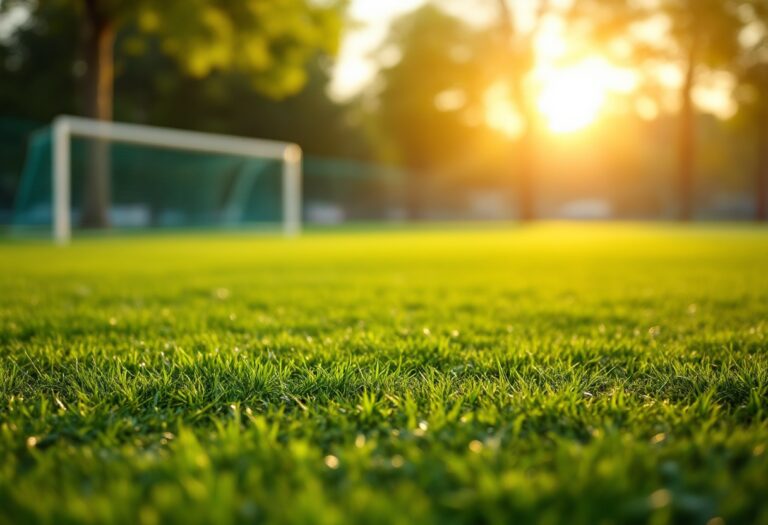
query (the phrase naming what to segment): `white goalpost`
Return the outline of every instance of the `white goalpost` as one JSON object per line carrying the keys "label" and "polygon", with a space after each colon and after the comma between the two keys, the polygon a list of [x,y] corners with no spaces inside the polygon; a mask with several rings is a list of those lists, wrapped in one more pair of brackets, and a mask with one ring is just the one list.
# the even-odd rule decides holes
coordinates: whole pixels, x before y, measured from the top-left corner
{"label": "white goalpost", "polygon": [[301,230],[301,174],[302,150],[297,144],[292,143],[172,129],[151,126],[111,122],[70,116],[59,116],[53,122],[52,145],[53,233],[56,244],[68,244],[71,238],[72,228],[70,215],[71,201],[71,140],[72,136],[139,144],[159,148],[178,149],[204,153],[238,155],[247,157],[276,159],[282,161],[282,196],[283,214],[282,221],[283,231],[286,236],[297,236]]}

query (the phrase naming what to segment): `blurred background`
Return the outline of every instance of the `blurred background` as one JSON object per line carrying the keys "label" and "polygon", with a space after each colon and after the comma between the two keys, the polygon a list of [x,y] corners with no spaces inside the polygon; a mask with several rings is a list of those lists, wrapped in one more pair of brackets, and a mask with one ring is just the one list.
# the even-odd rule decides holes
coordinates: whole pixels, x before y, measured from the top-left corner
{"label": "blurred background", "polygon": [[[716,220],[766,220],[768,191],[768,0],[44,0],[0,0],[0,223],[7,230],[15,226],[50,224],[50,122],[59,114],[296,142],[304,149],[304,220],[314,224],[422,221],[530,221],[539,219]],[[73,143],[73,214],[82,226],[140,227],[270,223],[281,215],[279,166],[274,162],[111,144],[108,193],[93,192],[101,175],[92,173],[93,146],[85,139]]]}

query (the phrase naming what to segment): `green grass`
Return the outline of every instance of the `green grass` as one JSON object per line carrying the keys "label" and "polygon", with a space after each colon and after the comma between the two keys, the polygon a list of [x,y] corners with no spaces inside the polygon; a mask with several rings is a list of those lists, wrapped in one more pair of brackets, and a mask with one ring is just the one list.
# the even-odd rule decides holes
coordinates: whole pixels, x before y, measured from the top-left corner
{"label": "green grass", "polygon": [[86,239],[65,250],[36,242],[6,241],[0,245],[0,523],[86,523],[165,524],[257,522],[304,523],[682,523],[701,524],[768,523],[768,230],[744,227],[596,226],[546,225],[514,229],[315,233],[295,241],[243,235]]}

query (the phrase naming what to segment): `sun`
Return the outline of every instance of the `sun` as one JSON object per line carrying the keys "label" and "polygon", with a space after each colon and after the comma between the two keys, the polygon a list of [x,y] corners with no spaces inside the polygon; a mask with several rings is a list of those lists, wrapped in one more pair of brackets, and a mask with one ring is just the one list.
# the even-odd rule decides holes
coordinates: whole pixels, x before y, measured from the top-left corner
{"label": "sun", "polygon": [[[593,125],[610,106],[614,102],[637,89],[640,83],[637,71],[631,68],[618,66],[596,50],[583,49],[584,53],[574,54],[573,49],[579,46],[569,45],[562,24],[550,23],[544,26],[535,41],[536,65],[524,82],[525,97],[543,121],[545,127],[553,134],[568,134],[577,132]],[[484,97],[485,119],[488,126],[513,139],[522,136],[530,123],[523,120],[520,108],[512,101],[510,85],[506,82],[500,81],[488,87]]]}
{"label": "sun", "polygon": [[550,130],[554,133],[571,133],[582,129],[593,123],[597,119],[606,99],[606,94],[598,82],[589,76],[586,68],[575,66],[570,68],[556,69],[549,71],[544,79],[542,88],[537,97],[537,108],[544,118]]}
{"label": "sun", "polygon": [[[533,103],[548,130],[554,134],[571,134],[589,127],[599,119],[615,96],[630,93],[637,88],[639,80],[635,71],[617,66],[599,56],[590,56],[579,61],[564,65],[555,61],[547,61],[537,67],[528,86]],[[524,132],[526,124],[521,118],[518,109],[512,101],[509,86],[502,81],[490,86],[485,95],[485,120],[489,126],[512,138],[518,137]]]}
{"label": "sun", "polygon": [[538,90],[536,98],[537,109],[543,117],[550,131],[557,134],[573,133],[589,126],[598,119],[611,93],[628,91],[634,88],[634,79],[629,72],[616,67],[605,60],[597,57],[592,57],[571,65],[559,67],[545,66],[538,69],[536,75]]}

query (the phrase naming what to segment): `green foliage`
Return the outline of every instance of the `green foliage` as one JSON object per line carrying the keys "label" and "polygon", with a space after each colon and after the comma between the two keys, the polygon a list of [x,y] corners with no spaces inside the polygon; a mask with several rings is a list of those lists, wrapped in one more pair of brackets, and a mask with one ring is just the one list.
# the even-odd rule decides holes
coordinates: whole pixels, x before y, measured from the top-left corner
{"label": "green foliage", "polygon": [[[739,42],[739,35],[746,23],[743,17],[743,11],[750,2],[742,0],[664,0],[653,3],[636,2],[629,0],[577,0],[568,15],[569,24],[574,33],[590,40],[617,61],[650,74],[647,81],[654,82],[653,76],[660,64],[680,63],[684,72],[687,63],[692,61],[696,70],[734,71],[743,51]],[[660,35],[658,29],[666,26],[666,34]],[[653,93],[651,89],[645,95]],[[656,29],[648,30],[655,25]]]}
{"label": "green foliage", "polygon": [[[31,18],[5,40],[0,40],[0,115],[13,116],[47,120],[58,113],[76,113],[75,95],[77,78],[74,72],[78,55],[78,33],[76,16],[68,9],[54,3],[40,2]],[[0,2],[0,16],[2,16],[2,2]]]}
{"label": "green foliage", "polygon": [[146,36],[153,36],[161,42],[161,49],[176,60],[191,75],[202,78],[216,71],[235,71],[248,75],[253,89],[272,98],[281,98],[298,92],[307,80],[305,67],[319,53],[335,53],[340,36],[343,1],[316,2],[311,0],[216,0],[89,0],[57,0],[41,3],[17,0],[15,4],[26,4],[35,12],[47,9],[49,5],[78,14],[87,28],[85,4],[92,4],[97,17],[121,29],[129,28],[137,29],[132,40],[127,43],[127,50],[140,53],[146,49]]}
{"label": "green foliage", "polygon": [[768,345],[766,341],[768,240],[763,229],[707,227],[690,230],[658,226],[540,226],[510,231],[443,231],[312,234],[294,242],[249,236],[164,238],[83,239],[65,251],[39,243],[5,241],[0,255],[0,523],[586,523],[753,523],[768,523],[768,422]]}
{"label": "green foliage", "polygon": [[[275,100],[254,90],[253,75],[237,70],[214,71],[204,79],[192,76],[185,68],[163,51],[161,35],[142,32],[133,24],[126,24],[116,42],[114,99],[116,120],[299,142],[308,154],[357,158],[371,157],[365,137],[349,123],[350,106],[331,101],[327,94],[331,61],[325,53],[317,52],[305,65],[306,83],[299,92],[282,100]],[[86,67],[82,59],[77,12],[58,2],[40,2],[27,23],[17,28],[9,39],[0,43],[0,115],[34,119],[38,128],[47,125],[56,115],[84,113],[83,100],[78,100]],[[17,157],[25,153],[18,145],[25,137],[21,135],[12,138]],[[296,126],[310,117],[323,122],[323,126]],[[2,166],[7,170],[14,169],[13,186],[21,171],[15,163]],[[7,198],[0,197],[0,208],[8,207]]]}
{"label": "green foliage", "polygon": [[396,20],[387,39],[378,51],[381,73],[370,94],[376,101],[374,118],[381,157],[407,165],[423,176],[430,170],[441,169],[450,179],[452,171],[464,176],[474,168],[475,176],[485,157],[492,157],[509,144],[484,124],[485,109],[483,96],[490,84],[504,75],[498,68],[497,54],[492,53],[495,44],[494,35],[477,29],[432,5],[427,5]]}
{"label": "green foliage", "polygon": [[741,106],[745,106],[750,110],[757,113],[762,118],[761,112],[768,111],[768,100],[765,94],[768,83],[768,3],[764,0],[753,0],[742,10],[745,28],[744,32],[749,36],[744,46],[745,48],[738,72],[742,88],[737,97]]}
{"label": "green foliage", "polygon": [[139,30],[160,36],[163,50],[175,58],[192,74],[199,77],[208,76],[212,71],[233,70],[249,73],[254,89],[271,97],[278,98],[295,93],[303,87],[306,81],[305,66],[319,52],[334,53],[339,39],[341,24],[339,2],[321,3],[304,0],[241,1],[235,0],[212,2],[204,0],[162,1],[145,1],[133,14]]}

